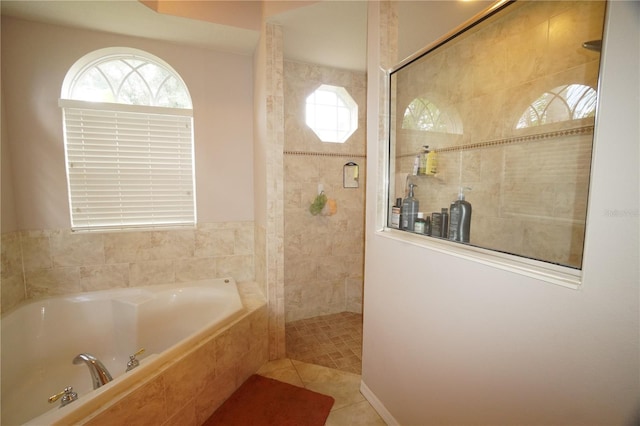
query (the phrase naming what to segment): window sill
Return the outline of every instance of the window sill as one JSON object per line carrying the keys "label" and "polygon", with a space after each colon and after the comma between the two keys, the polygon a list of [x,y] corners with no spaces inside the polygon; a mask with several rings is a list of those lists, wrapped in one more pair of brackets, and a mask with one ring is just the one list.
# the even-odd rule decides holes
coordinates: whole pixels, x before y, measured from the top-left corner
{"label": "window sill", "polygon": [[457,257],[499,269],[508,271],[549,283],[576,290],[580,288],[582,280],[582,271],[558,265],[489,250],[437,238],[427,237],[389,228],[385,228],[375,233],[380,236]]}
{"label": "window sill", "polygon": [[123,226],[87,228],[71,228],[72,233],[82,234],[83,233],[117,233],[134,232],[157,231],[171,231],[194,230],[198,226],[195,224],[186,224],[182,225],[178,224],[172,224],[170,225],[151,225],[129,226]]}

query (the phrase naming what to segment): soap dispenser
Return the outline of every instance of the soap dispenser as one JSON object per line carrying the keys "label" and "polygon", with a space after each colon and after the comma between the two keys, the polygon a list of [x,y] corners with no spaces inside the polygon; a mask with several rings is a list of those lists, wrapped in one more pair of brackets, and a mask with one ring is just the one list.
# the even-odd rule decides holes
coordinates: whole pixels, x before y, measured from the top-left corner
{"label": "soap dispenser", "polygon": [[450,206],[449,219],[449,239],[455,241],[467,243],[470,241],[470,226],[472,207],[470,203],[465,200],[464,189],[472,189],[468,187],[460,187],[458,195],[458,199],[453,202]]}
{"label": "soap dispenser", "polygon": [[401,229],[413,232],[415,226],[415,222],[419,208],[419,204],[418,200],[414,197],[414,189],[417,185],[410,183],[409,186],[409,193],[408,197],[403,200],[401,212],[402,222],[402,227]]}

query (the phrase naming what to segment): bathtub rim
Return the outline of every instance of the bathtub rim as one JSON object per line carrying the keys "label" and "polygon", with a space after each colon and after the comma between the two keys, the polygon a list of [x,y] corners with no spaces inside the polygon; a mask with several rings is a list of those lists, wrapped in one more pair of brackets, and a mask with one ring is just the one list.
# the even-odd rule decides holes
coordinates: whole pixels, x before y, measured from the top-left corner
{"label": "bathtub rim", "polygon": [[128,290],[149,290],[153,292],[169,289],[176,289],[194,287],[199,287],[198,283],[202,283],[221,280],[219,281],[229,280],[235,283],[237,289],[239,283],[232,277],[221,277],[219,278],[212,278],[192,280],[182,282],[170,283],[154,284],[130,287],[117,287],[69,293],[43,295],[23,300],[19,303],[6,311],[0,313],[0,322],[20,309],[35,304],[39,304],[50,300],[69,299],[74,299],[80,297],[86,297],[87,294],[106,294],[112,292],[116,292]]}
{"label": "bathtub rim", "polygon": [[[194,287],[194,283],[229,280],[234,283],[240,304],[238,310],[222,320],[206,324],[204,328],[172,345],[160,354],[152,354],[141,360],[139,367],[94,390],[65,407],[52,408],[44,413],[27,421],[23,426],[60,425],[77,424],[88,420],[118,402],[121,398],[154,380],[167,369],[203,345],[210,339],[223,333],[251,313],[254,309],[248,309],[239,287],[239,283],[233,277],[224,277],[170,284],[163,284],[155,286],[129,287],[97,291],[102,292],[154,287],[177,288]],[[74,293],[74,294],[55,296],[48,299],[59,297],[63,298],[86,294],[87,293]],[[70,411],[64,411],[68,406]],[[41,299],[33,303],[41,302]]]}

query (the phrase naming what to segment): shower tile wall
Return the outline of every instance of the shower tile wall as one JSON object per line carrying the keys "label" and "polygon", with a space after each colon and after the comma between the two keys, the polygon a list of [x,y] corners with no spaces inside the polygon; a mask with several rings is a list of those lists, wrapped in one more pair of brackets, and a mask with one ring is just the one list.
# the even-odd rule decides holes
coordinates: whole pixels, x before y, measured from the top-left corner
{"label": "shower tile wall", "polygon": [[[307,64],[285,61],[285,88],[284,207],[285,230],[284,237],[285,263],[285,322],[322,315],[348,311],[361,313],[364,259],[365,135],[366,77],[364,73],[333,69]],[[305,100],[321,83],[344,87],[358,104],[359,111],[358,130],[343,144],[321,142],[315,134],[305,123]],[[337,201],[337,213],[332,216],[312,216],[308,207],[317,195],[318,185],[322,183],[326,196]],[[359,165],[359,188],[343,188],[343,166],[351,160]]]}
{"label": "shower tile wall", "polygon": [[[255,189],[259,194],[264,191],[264,195],[258,195],[258,200],[264,196],[263,205],[258,201],[256,208],[265,208],[264,239],[259,238],[255,241],[264,241],[265,245],[257,250],[264,251],[264,256],[257,257],[258,262],[264,260],[264,276],[258,277],[260,284],[264,280],[269,310],[269,345],[270,359],[278,359],[285,355],[284,273],[284,228],[283,221],[284,189],[284,160],[283,156],[284,136],[284,93],[283,89],[284,67],[284,43],[282,27],[266,22],[263,33],[265,43],[260,45],[260,49],[264,48],[264,52],[258,52],[258,68],[264,67],[264,73],[257,79],[261,82],[256,85],[257,93],[265,96],[256,103],[265,109],[265,126],[258,126],[259,130],[254,154],[259,161],[254,165],[254,173],[260,170],[264,173],[263,180],[259,177],[255,182],[263,181],[263,187],[257,185]],[[259,212],[255,220],[260,223],[259,217],[263,215]],[[262,272],[262,264],[258,270]],[[261,227],[256,229],[262,231]]]}
{"label": "shower tile wall", "polygon": [[[110,233],[72,233],[69,229],[30,231],[2,234],[2,310],[6,311],[24,299],[114,288],[174,283],[228,276],[232,276],[238,281],[252,281],[254,277],[254,222],[199,223],[196,229]],[[24,269],[24,282],[21,273]]]}

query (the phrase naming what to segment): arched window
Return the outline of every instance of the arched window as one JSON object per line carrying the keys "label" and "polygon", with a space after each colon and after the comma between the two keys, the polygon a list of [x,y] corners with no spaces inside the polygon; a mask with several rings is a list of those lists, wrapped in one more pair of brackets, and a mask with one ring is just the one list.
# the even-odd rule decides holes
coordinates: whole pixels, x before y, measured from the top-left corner
{"label": "arched window", "polygon": [[544,93],[529,105],[518,121],[516,128],[518,129],[565,121],[591,117],[595,115],[597,96],[596,90],[588,86],[580,84],[571,84],[557,87]]}
{"label": "arched window", "polygon": [[402,125],[403,130],[404,129],[435,132],[455,134],[462,134],[462,127],[452,114],[442,110],[427,98],[419,97],[412,100],[405,110]]}
{"label": "arched window", "polygon": [[63,112],[64,137],[72,230],[80,230],[190,225],[196,223],[193,134],[193,113],[190,95],[180,76],[164,61],[143,51],[126,48],[110,48],[96,51],[84,56],[71,67],[64,80],[60,102]]}

